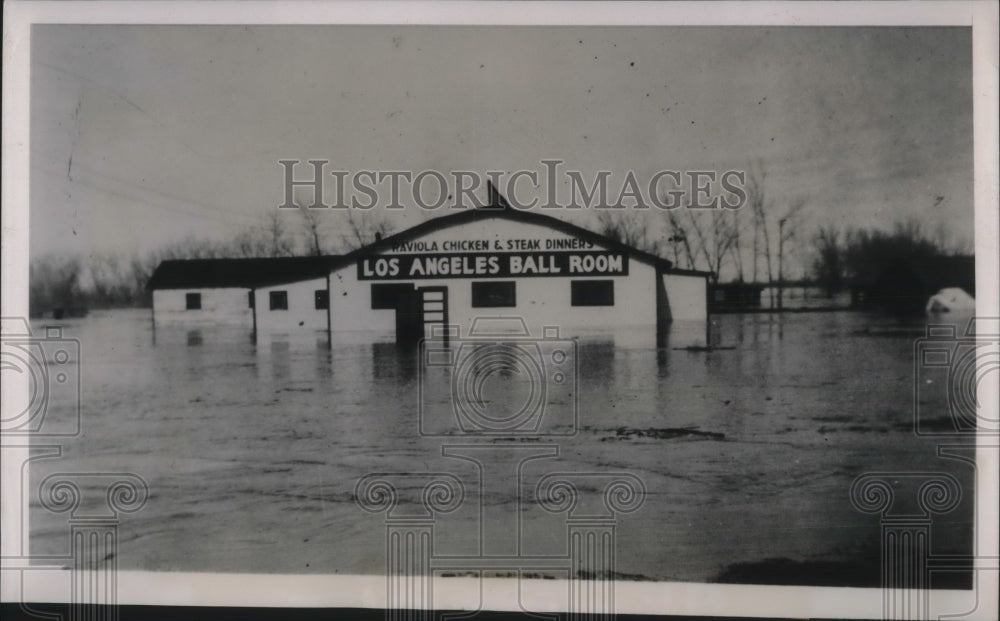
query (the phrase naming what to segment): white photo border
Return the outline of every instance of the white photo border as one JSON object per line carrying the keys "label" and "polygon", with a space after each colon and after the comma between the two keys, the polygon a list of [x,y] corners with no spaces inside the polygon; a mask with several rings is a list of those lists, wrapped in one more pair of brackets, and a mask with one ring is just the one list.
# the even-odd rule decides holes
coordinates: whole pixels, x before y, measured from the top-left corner
{"label": "white photo border", "polygon": [[[36,24],[307,24],[623,25],[954,26],[972,26],[974,93],[974,173],[977,315],[1000,317],[998,279],[998,101],[998,12],[994,2],[709,2],[705,3],[601,2],[574,3],[564,2],[280,2],[16,2],[4,3],[3,73],[2,316],[27,317],[30,91],[28,87],[31,25]],[[175,573],[121,571],[118,576],[119,605],[385,608],[385,577],[375,576]],[[650,614],[797,617],[878,618],[882,609],[880,589],[633,582],[618,582],[616,601],[619,614]],[[997,439],[979,436],[977,453],[976,554],[994,559],[998,558]],[[21,508],[28,499],[13,496],[28,449],[4,439],[0,480],[3,556],[11,556],[26,525],[21,523]],[[68,602],[67,580],[56,576],[26,586],[0,576],[0,601]],[[997,604],[996,571],[986,571],[972,591],[935,591],[935,599],[944,609],[959,612]],[[485,605],[486,609],[518,611],[514,580],[488,579]],[[462,592],[479,581],[448,577],[435,602],[438,609],[463,608]],[[981,394],[981,408],[997,412],[997,394]],[[997,609],[979,608],[974,618],[996,618]],[[558,611],[546,605],[541,591],[536,611]],[[558,581],[537,581],[553,588],[566,588]]]}

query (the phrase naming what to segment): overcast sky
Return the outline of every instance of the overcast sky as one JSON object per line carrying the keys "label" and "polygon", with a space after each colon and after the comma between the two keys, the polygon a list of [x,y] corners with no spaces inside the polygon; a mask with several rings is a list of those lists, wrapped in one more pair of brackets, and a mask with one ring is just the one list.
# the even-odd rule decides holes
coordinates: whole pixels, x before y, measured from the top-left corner
{"label": "overcast sky", "polygon": [[[887,226],[908,214],[950,229],[956,238],[972,240],[972,169],[971,32],[963,28],[761,28],[687,27],[89,26],[34,26],[31,71],[31,253],[139,252],[188,236],[224,239],[283,200],[283,179],[279,158],[325,158],[343,170],[540,170],[542,158],[559,158],[578,171],[634,171],[641,181],[660,169],[725,171],[757,160],[768,170],[767,190],[778,208],[799,199],[806,200],[810,222]],[[418,222],[424,215],[406,211],[399,227]],[[588,215],[575,213],[566,217],[581,223]]]}

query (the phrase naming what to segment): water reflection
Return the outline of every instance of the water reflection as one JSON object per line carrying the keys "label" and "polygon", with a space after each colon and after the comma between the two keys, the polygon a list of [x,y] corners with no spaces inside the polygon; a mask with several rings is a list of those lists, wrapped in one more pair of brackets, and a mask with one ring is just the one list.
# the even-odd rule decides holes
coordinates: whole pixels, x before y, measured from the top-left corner
{"label": "water reflection", "polygon": [[[279,381],[284,380],[291,377],[290,368],[290,358],[291,344],[286,340],[272,340],[266,345],[267,351],[267,367],[269,368],[272,379]],[[258,351],[263,351],[263,348],[259,348]]]}
{"label": "water reflection", "polygon": [[377,342],[371,344],[371,371],[373,379],[379,382],[396,382],[402,384],[411,384],[415,381],[419,359],[419,353],[417,348],[409,347],[402,347],[393,342]]}
{"label": "water reflection", "polygon": [[488,434],[505,435],[540,435],[573,433],[579,398],[578,353],[573,341],[558,339],[497,339],[475,338],[425,343],[419,362],[419,391],[422,432],[434,435]]}
{"label": "water reflection", "polygon": [[658,348],[656,351],[656,355],[657,375],[658,379],[662,379],[668,376],[670,367],[670,357],[668,345],[668,342],[665,342],[663,347]]}
{"label": "water reflection", "polygon": [[[538,461],[539,471],[631,471],[642,477],[650,493],[642,510],[622,521],[618,541],[622,572],[680,580],[709,580],[727,565],[773,557],[802,558],[824,554],[852,558],[860,544],[880,541],[878,521],[853,511],[845,500],[852,478],[866,470],[904,470],[917,464],[956,473],[965,489],[973,489],[970,473],[936,457],[937,440],[914,435],[914,341],[925,334],[926,323],[849,312],[713,316],[713,339],[706,343],[704,326],[675,323],[660,347],[649,331],[621,328],[578,337],[576,384],[555,384],[554,349],[528,350],[496,367],[486,364],[490,346],[448,347],[481,363],[427,365],[428,360],[395,348],[391,333],[343,333],[329,346],[321,333],[262,336],[253,345],[246,331],[212,327],[158,328],[153,348],[148,313],[115,312],[66,323],[66,336],[82,340],[82,402],[87,432],[68,443],[59,470],[96,471],[113,462],[143,474],[160,496],[138,516],[122,567],[190,571],[238,571],[265,558],[270,571],[301,572],[304,557],[313,564],[305,571],[367,573],[383,572],[384,523],[361,512],[350,498],[355,480],[373,471],[428,471],[455,468],[456,459],[441,461],[442,444],[471,443],[462,436],[479,418],[514,419],[534,397],[523,362],[534,359],[546,389],[538,421],[554,435],[576,429],[572,437],[545,437],[562,448],[558,459]],[[969,541],[972,493],[950,522],[935,523],[934,544],[961,552]],[[931,431],[944,428],[950,405],[945,381],[920,386],[921,408]],[[33,515],[32,548],[57,554],[65,547],[65,525],[40,511]],[[442,544],[461,554],[480,532],[472,509],[442,527]],[[515,511],[511,492],[502,490],[486,498],[495,514]],[[497,464],[506,465],[503,446],[532,446],[526,439],[483,442],[498,448]],[[464,410],[455,408],[456,386],[470,396]],[[468,368],[467,384],[454,384],[458,368]],[[458,468],[475,499],[474,476]],[[275,532],[293,533],[276,543]],[[201,344],[188,336],[197,329]],[[524,532],[540,532],[532,522]]]}
{"label": "water reflection", "polygon": [[591,338],[577,341],[578,365],[579,379],[584,382],[615,383],[614,375],[616,367],[616,352],[615,341],[611,336],[602,338]]}
{"label": "water reflection", "polygon": [[334,357],[325,334],[309,332],[304,334],[260,334],[249,347],[250,360],[247,364],[255,368],[257,380],[263,382],[277,390],[311,391],[332,384],[334,372]]}

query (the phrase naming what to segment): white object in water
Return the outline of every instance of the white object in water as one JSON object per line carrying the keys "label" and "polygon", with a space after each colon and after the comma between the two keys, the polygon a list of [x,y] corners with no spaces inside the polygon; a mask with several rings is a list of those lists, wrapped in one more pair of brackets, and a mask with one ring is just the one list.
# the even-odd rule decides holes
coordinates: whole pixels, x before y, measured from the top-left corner
{"label": "white object in water", "polygon": [[928,300],[926,307],[926,313],[931,314],[958,311],[975,311],[975,299],[962,289],[954,287],[942,289]]}

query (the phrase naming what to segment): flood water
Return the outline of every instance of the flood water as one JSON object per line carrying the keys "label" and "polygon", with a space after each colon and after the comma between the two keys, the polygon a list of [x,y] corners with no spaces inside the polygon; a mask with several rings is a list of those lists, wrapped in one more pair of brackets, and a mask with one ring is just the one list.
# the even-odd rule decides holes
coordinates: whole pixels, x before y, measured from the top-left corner
{"label": "flood water", "polygon": [[[661,580],[714,581],[739,568],[791,563],[798,583],[822,583],[805,569],[823,562],[842,569],[849,584],[878,580],[879,516],[858,512],[848,499],[851,482],[864,472],[943,471],[958,477],[964,492],[958,508],[933,522],[933,552],[960,553],[970,551],[973,471],[965,462],[937,457],[938,440],[914,434],[914,348],[926,328],[924,318],[906,321],[855,312],[725,315],[712,317],[712,351],[657,347],[622,331],[576,339],[569,361],[577,373],[542,396],[547,418],[538,434],[520,433],[516,439],[469,437],[446,431],[451,411],[441,399],[451,370],[429,369],[418,353],[400,351],[384,336],[349,335],[328,346],[324,334],[253,341],[247,333],[232,329],[157,330],[155,341],[148,311],[96,311],[86,318],[61,322],[64,337],[79,339],[83,434],[64,442],[62,457],[33,463],[32,488],[52,472],[132,472],[149,482],[150,500],[139,513],[121,516],[119,569],[304,573],[383,573],[385,564],[386,515],[361,511],[354,497],[357,480],[372,473],[451,473],[466,486],[464,503],[435,522],[435,554],[465,555],[478,553],[565,555],[567,515],[546,513],[533,502],[534,483],[547,473],[631,473],[645,485],[645,502],[636,512],[617,515],[617,575]],[[475,387],[481,413],[497,419],[513,405],[534,398],[522,374],[500,368]],[[32,494],[31,553],[64,555],[68,548],[68,516],[47,512]],[[922,385],[923,414],[947,421],[944,385]],[[551,377],[550,352],[541,351],[541,374]],[[67,407],[56,398],[49,409]]]}

